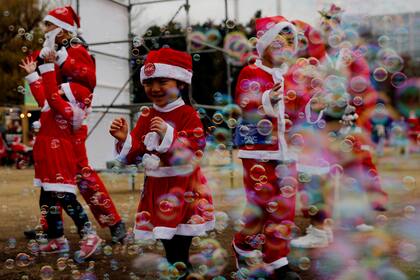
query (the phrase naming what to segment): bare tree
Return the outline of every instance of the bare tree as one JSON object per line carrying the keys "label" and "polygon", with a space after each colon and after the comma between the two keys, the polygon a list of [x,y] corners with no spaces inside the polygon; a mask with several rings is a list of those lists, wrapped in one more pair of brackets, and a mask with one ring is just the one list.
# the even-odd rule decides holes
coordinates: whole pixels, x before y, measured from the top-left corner
{"label": "bare tree", "polygon": [[23,84],[23,78],[24,74],[18,66],[20,60],[30,54],[32,50],[40,48],[42,44],[42,35],[39,24],[42,20],[45,13],[46,6],[40,3],[36,0],[16,0],[12,1],[1,1],[0,4],[0,88],[0,105],[13,105],[22,104],[24,91]]}

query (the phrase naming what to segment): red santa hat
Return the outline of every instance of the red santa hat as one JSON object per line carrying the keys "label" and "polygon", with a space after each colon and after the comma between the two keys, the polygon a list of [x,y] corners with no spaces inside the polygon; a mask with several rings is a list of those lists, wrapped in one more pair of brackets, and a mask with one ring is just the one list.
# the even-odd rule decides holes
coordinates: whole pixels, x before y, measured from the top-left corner
{"label": "red santa hat", "polygon": [[293,24],[288,21],[282,16],[276,16],[270,17],[260,18],[256,19],[256,27],[257,37],[259,37],[256,47],[258,53],[261,58],[265,50],[274,40],[281,31],[285,31],[288,29],[289,32],[291,32],[294,38],[294,45],[296,52],[298,45],[297,37],[297,33],[296,29]]}
{"label": "red santa hat", "polygon": [[47,21],[52,23],[56,25],[61,28],[70,32],[77,33],[77,32],[80,27],[80,19],[78,15],[76,13],[71,6],[64,6],[66,7],[62,7],[51,10],[48,14],[44,19],[44,21]]}
{"label": "red santa hat", "polygon": [[87,88],[77,83],[73,82],[68,82],[70,83],[63,83],[61,84],[61,88],[66,96],[70,103],[75,104],[79,103],[80,104],[84,104],[85,107],[89,107],[91,103],[92,99],[92,92]]}
{"label": "red santa hat", "polygon": [[184,82],[191,85],[192,75],[192,59],[191,55],[185,52],[179,51],[169,48],[160,48],[162,49],[150,51],[140,72],[140,79],[142,84],[144,80],[154,78],[169,78]]}
{"label": "red santa hat", "polygon": [[292,23],[296,26],[299,33],[303,35],[307,42],[307,46],[305,50],[299,50],[301,55],[299,56],[310,57],[314,57],[319,60],[325,57],[326,52],[324,44],[320,33],[309,24],[300,20],[293,20]]}

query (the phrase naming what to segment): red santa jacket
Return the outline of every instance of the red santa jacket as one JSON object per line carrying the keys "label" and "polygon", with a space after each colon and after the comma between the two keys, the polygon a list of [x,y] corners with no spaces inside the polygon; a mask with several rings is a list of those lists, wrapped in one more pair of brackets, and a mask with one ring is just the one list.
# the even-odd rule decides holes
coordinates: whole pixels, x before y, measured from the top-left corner
{"label": "red santa jacket", "polygon": [[58,92],[54,68],[54,64],[50,63],[39,66],[39,69],[42,75],[42,82],[35,72],[28,76],[33,81],[29,84],[40,107],[42,107],[40,120],[42,125],[37,135],[34,147],[35,169],[35,184],[42,187],[47,191],[59,191],[75,193],[75,183],[76,161],[73,149],[73,132],[82,126],[82,120],[85,113],[82,109],[63,99]]}
{"label": "red santa jacket", "polygon": [[[326,61],[343,74],[347,80],[347,91],[350,95],[350,99],[349,103],[356,107],[356,113],[360,116],[364,113],[375,107],[378,99],[378,94],[370,82],[370,70],[366,59],[360,54],[358,52],[346,49],[341,49],[335,53],[330,53],[326,55]],[[359,118],[359,122],[363,120],[367,118]],[[364,126],[360,122],[359,125]]]}
{"label": "red santa jacket", "polygon": [[[312,118],[309,103],[310,99],[314,92],[307,87],[310,83],[304,74],[301,79],[296,79],[296,75],[301,69],[301,65],[294,65],[282,76],[283,69],[271,69],[258,62],[256,64],[246,66],[241,72],[239,76],[236,88],[235,102],[242,108],[243,112],[242,119],[237,127],[235,134],[235,141],[240,149],[238,156],[242,158],[264,159],[275,160],[287,160],[296,159],[296,156],[290,153],[287,145],[288,139],[288,132],[292,126],[299,122],[306,120],[312,122]],[[276,80],[284,80],[283,98],[273,107],[269,98],[269,94]]]}
{"label": "red santa jacket", "polygon": [[[59,54],[58,61],[60,65],[56,64],[55,69],[57,83],[69,82],[68,86],[64,86],[64,92],[67,98],[72,104],[76,105],[85,110],[86,115],[82,118],[85,119],[90,111],[93,95],[93,91],[96,85],[96,72],[95,61],[83,44],[75,44],[73,39],[72,43],[62,47],[58,52]],[[88,166],[88,160],[86,154],[86,149],[84,143],[87,137],[87,127],[83,126],[82,128],[74,132],[75,149],[78,159],[79,166]],[[43,93],[39,91],[32,91],[39,104],[41,108],[44,106]],[[75,93],[73,89],[72,91],[70,85],[80,85],[88,89],[90,93],[88,94],[82,89]],[[32,58],[37,60],[38,64],[43,64],[43,59],[39,57],[39,51],[35,51],[32,55]],[[37,75],[33,74],[27,79],[29,83],[33,82],[38,79]],[[42,79],[37,82],[42,83]]]}
{"label": "red santa jacket", "polygon": [[[155,106],[140,116],[135,127],[128,136],[124,143],[119,143],[116,145],[117,157],[118,160],[127,164],[132,164],[142,161],[145,167],[145,175],[155,177],[167,177],[190,174],[195,169],[193,165],[193,159],[201,157],[206,142],[202,124],[195,110],[190,106],[184,104],[183,100],[180,98],[163,108]],[[157,133],[150,131],[151,118],[159,116],[169,124],[168,128],[164,137],[161,140]]]}
{"label": "red santa jacket", "polygon": [[408,133],[410,139],[418,142],[420,138],[420,124],[419,117],[418,119],[415,115],[407,117],[407,121],[409,130]]}
{"label": "red santa jacket", "polygon": [[[55,67],[57,82],[59,84],[67,82],[73,82],[78,83],[88,88],[92,93],[96,85],[96,69],[95,62],[85,46],[81,44],[73,44],[68,43],[60,48],[57,52],[59,54],[58,59],[58,63]],[[43,59],[39,57],[40,51],[36,51],[31,54],[33,59],[37,61],[39,66],[43,64]]]}
{"label": "red santa jacket", "polygon": [[[40,78],[36,71],[26,77],[33,95],[38,104],[41,108],[41,118],[40,120],[42,125],[38,135],[54,135],[71,136],[75,130],[79,129],[85,116],[83,105],[78,105],[83,100],[90,97],[90,93],[86,88],[74,83],[65,83],[60,85],[66,97],[71,96],[69,101],[64,100],[59,94],[57,90],[58,88],[56,80],[55,65],[51,63],[39,66],[39,69],[42,75]],[[62,119],[68,121],[70,131],[67,129],[58,128],[50,123],[51,116],[55,114],[59,116],[55,119]]]}

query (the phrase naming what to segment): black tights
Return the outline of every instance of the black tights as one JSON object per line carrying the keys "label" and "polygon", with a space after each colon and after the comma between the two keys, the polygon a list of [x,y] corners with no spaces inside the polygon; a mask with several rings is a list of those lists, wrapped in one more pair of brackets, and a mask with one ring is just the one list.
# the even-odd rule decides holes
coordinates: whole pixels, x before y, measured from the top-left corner
{"label": "black tights", "polygon": [[189,252],[192,240],[192,236],[174,235],[172,239],[166,240],[168,239],[161,239],[166,252],[166,257],[169,263],[173,264],[177,262],[183,262],[189,269],[191,266],[189,260]]}
{"label": "black tights", "polygon": [[43,206],[48,206],[46,217],[46,221],[48,226],[47,232],[46,232],[49,239],[59,238],[64,235],[63,221],[62,214],[62,209],[71,217],[79,231],[79,234],[82,234],[82,231],[85,225],[89,220],[87,215],[83,208],[77,199],[76,195],[72,193],[68,193],[51,191],[46,191],[41,187],[40,201],[39,199],[40,208]]}

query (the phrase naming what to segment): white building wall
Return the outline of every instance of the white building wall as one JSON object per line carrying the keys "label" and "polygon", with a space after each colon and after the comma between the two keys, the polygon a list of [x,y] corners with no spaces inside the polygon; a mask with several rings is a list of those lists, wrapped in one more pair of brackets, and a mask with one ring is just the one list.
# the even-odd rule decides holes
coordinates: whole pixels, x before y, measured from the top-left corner
{"label": "white building wall", "polygon": [[[127,8],[124,7],[107,0],[79,0],[79,14],[81,21],[82,37],[89,43],[93,43],[109,41],[127,40],[129,31],[128,22],[129,16]],[[93,106],[109,106],[116,95],[128,79],[129,75],[129,62],[130,61],[93,53],[96,60],[96,65],[97,85],[94,92]],[[129,111],[120,109],[110,109],[109,111],[93,131],[89,137],[86,144],[90,163],[93,168],[100,169],[105,168],[106,162],[114,159],[113,150],[114,144],[114,140],[108,132],[109,126],[112,120],[116,117],[123,116],[129,121]],[[129,53],[129,43],[120,43],[118,44],[107,44],[94,46],[90,46],[90,50],[103,52],[127,58]],[[126,105],[131,103],[128,84],[113,105]],[[94,109],[89,118],[88,124],[90,131],[104,113],[105,109]],[[77,0],[69,0],[67,1],[57,1],[53,6],[71,5],[77,11]]]}

